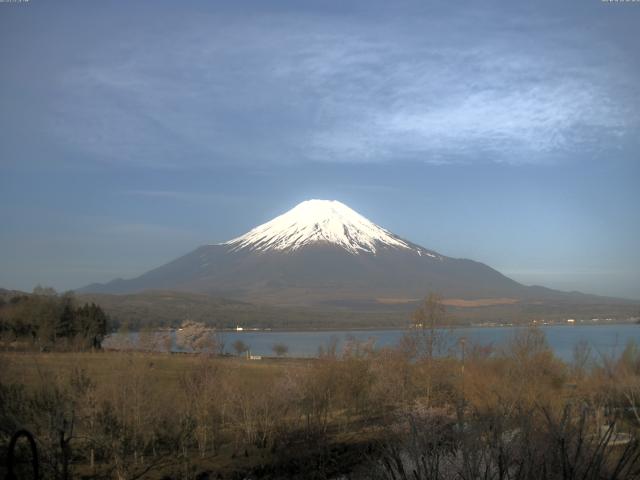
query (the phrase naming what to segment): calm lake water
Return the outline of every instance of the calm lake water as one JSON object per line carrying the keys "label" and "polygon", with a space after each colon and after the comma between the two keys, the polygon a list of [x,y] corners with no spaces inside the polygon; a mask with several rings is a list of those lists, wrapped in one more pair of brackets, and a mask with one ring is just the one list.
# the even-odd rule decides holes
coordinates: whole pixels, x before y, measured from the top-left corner
{"label": "calm lake water", "polygon": [[[272,346],[276,343],[282,343],[288,346],[288,355],[294,357],[308,357],[317,356],[319,347],[326,346],[334,339],[338,342],[339,351],[350,338],[362,341],[373,341],[376,347],[395,346],[409,330],[380,330],[284,331],[259,331],[225,332],[220,334],[225,344],[225,352],[233,353],[232,344],[237,340],[243,341],[250,349],[252,355],[273,356]],[[623,350],[628,341],[633,340],[640,345],[640,325],[630,324],[614,325],[576,325],[539,327],[545,334],[549,344],[557,356],[567,361],[571,361],[575,345],[585,340],[590,346],[594,355],[618,356]],[[469,344],[490,345],[497,348],[509,341],[522,327],[469,327],[444,331],[449,345],[456,345],[461,338],[465,338]],[[123,334],[115,333],[105,339],[105,347],[114,348],[123,345],[123,340],[128,340],[130,346],[136,346],[140,334],[134,333]],[[172,351],[184,351],[175,342],[175,332],[171,332]],[[158,336],[165,335],[169,332],[157,332]]]}

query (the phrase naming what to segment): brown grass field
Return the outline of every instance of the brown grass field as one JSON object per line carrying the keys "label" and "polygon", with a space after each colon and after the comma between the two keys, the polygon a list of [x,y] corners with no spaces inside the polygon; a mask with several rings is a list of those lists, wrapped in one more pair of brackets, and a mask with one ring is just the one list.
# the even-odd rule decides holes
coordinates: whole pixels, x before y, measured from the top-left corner
{"label": "brown grass field", "polygon": [[[582,478],[593,480],[605,478],[616,469],[627,473],[619,478],[640,478],[640,447],[636,399],[640,398],[640,349],[631,343],[619,359],[607,359],[594,366],[580,360],[586,352],[576,352],[576,364],[568,364],[556,359],[539,330],[532,329],[515,338],[506,349],[496,352],[467,344],[465,357],[434,357],[429,353],[433,340],[428,331],[416,331],[395,349],[372,350],[367,344],[353,343],[341,353],[329,351],[317,359],[266,358],[256,361],[238,357],[138,352],[104,352],[0,353],[0,447],[6,445],[12,432],[24,427],[36,436],[46,474],[42,478],[64,478],[65,468],[71,473],[67,478],[170,479],[222,478],[309,479],[322,480],[340,478],[390,480],[404,478],[392,469],[406,462],[423,462],[427,470],[406,478],[430,479],[428,471],[463,471],[476,466],[454,463],[468,455],[482,454],[490,468],[498,469],[506,457],[516,480],[532,479],[531,472],[543,467],[551,473],[548,480]],[[570,461],[577,472],[594,459],[599,470],[577,477],[562,477],[561,463]],[[0,478],[6,475],[4,459],[0,460]],[[606,437],[614,430],[624,436]],[[454,466],[439,464],[444,458]]]}

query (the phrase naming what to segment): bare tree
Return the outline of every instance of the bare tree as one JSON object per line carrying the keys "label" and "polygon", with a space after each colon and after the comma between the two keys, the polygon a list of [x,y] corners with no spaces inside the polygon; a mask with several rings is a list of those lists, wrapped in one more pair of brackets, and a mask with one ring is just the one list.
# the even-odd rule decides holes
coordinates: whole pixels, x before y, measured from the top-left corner
{"label": "bare tree", "polygon": [[412,313],[412,321],[417,343],[416,348],[419,357],[432,359],[438,348],[442,347],[442,334],[438,331],[438,327],[442,328],[445,324],[446,316],[446,309],[443,303],[443,299],[441,295],[434,293],[430,293],[423,301],[419,307]]}
{"label": "bare tree", "polygon": [[233,342],[232,346],[238,356],[239,356],[248,351],[249,350],[249,346],[243,342],[244,341],[238,339],[234,342]]}
{"label": "bare tree", "polygon": [[584,375],[589,364],[592,358],[592,350],[590,345],[588,341],[582,339],[574,346],[573,351],[573,372],[576,379],[581,379]]}
{"label": "bare tree", "polygon": [[281,357],[286,356],[289,350],[289,348],[286,344],[282,343],[275,343],[272,347],[272,351],[279,357]]}
{"label": "bare tree", "polygon": [[426,405],[430,404],[432,397],[434,369],[434,356],[440,350],[444,343],[444,333],[440,328],[444,325],[446,316],[446,310],[442,300],[442,296],[435,293],[430,293],[423,301],[417,310],[412,314],[413,328],[413,334],[411,339],[413,343],[413,351],[416,357],[424,362],[426,388],[425,397]]}
{"label": "bare tree", "polygon": [[204,323],[191,321],[184,321],[176,333],[176,342],[178,346],[188,351],[196,353],[218,354],[220,350],[220,341],[219,336],[215,329],[207,326]]}

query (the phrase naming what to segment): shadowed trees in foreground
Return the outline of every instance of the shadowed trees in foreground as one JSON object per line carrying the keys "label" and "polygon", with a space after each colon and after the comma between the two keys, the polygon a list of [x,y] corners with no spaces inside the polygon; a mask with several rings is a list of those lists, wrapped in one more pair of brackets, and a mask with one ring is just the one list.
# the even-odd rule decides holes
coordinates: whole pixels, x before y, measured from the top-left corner
{"label": "shadowed trees in foreground", "polygon": [[78,304],[72,292],[59,295],[49,288],[37,287],[32,295],[15,296],[0,305],[0,339],[4,345],[12,344],[21,345],[25,348],[69,350],[81,350],[89,348],[99,348],[108,330],[109,319],[102,309],[94,303]]}

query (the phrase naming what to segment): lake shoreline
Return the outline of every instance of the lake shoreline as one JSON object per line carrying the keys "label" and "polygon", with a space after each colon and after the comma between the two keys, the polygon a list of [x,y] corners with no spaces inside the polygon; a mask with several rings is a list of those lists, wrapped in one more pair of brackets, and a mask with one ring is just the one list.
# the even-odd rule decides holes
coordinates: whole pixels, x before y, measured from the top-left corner
{"label": "lake shoreline", "polygon": [[[211,329],[218,332],[225,333],[279,333],[330,332],[337,331],[341,332],[350,331],[370,331],[421,330],[410,325],[402,326],[378,326],[348,327],[307,328],[303,327],[299,328],[270,328],[264,329],[258,328],[226,329]],[[595,322],[585,321],[572,324],[564,322],[546,323],[538,324],[534,323],[520,324],[515,323],[493,324],[448,325],[436,325],[436,329],[456,330],[480,328],[505,328],[554,327],[599,326],[632,325],[640,325],[637,320],[618,320],[616,321],[605,321]],[[158,329],[158,331],[177,331],[179,328]]]}
{"label": "lake shoreline", "polygon": [[[219,331],[203,329],[205,336],[209,336],[209,345],[218,345],[219,353],[237,353],[240,344],[251,357],[273,357],[275,345],[285,345],[288,357],[317,357],[320,350],[337,349],[338,354],[351,342],[368,343],[378,348],[395,348],[406,335],[420,330],[405,328],[388,329],[341,329],[319,330],[235,330]],[[582,342],[589,343],[595,355],[617,355],[630,339],[640,344],[640,326],[635,323],[617,324],[612,323],[603,324],[588,323],[570,324],[553,324],[537,326],[544,334],[551,349],[561,358],[567,360],[571,358],[577,345]],[[202,351],[198,344],[189,341],[190,335],[183,338],[181,330],[164,330],[146,333],[142,341],[140,332],[118,333],[109,335],[103,343],[104,349],[140,351],[150,350],[180,352]],[[446,341],[441,352],[450,352],[458,349],[462,339],[473,345],[496,348],[506,345],[517,334],[527,329],[528,325],[497,325],[477,327],[437,328],[438,335]]]}

